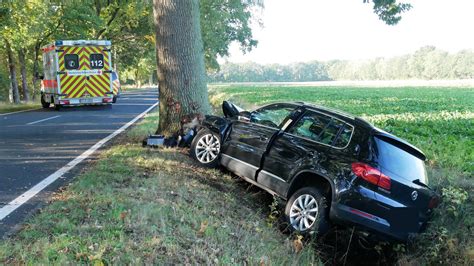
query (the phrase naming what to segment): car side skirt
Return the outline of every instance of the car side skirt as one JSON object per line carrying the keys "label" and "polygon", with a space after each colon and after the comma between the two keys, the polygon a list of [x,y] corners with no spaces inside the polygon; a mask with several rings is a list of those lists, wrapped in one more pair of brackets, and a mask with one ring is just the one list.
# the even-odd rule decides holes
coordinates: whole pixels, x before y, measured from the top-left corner
{"label": "car side skirt", "polygon": [[231,156],[225,154],[221,154],[220,164],[240,177],[246,181],[262,189],[275,196],[282,197],[279,193],[263,185],[258,183],[253,179],[248,177],[254,176],[258,168],[254,166]]}
{"label": "car side skirt", "polygon": [[264,170],[261,170],[258,174],[257,178],[257,182],[270,189],[277,192],[277,194],[282,195],[279,197],[285,198],[286,200],[286,198],[282,196],[285,195],[289,188],[289,184],[279,176],[275,175]]}
{"label": "car side skirt", "polygon": [[221,155],[220,164],[222,165],[231,171],[240,176],[245,177],[250,179],[255,176],[256,173],[258,169],[259,168],[255,166],[243,161],[231,156],[222,153]]}

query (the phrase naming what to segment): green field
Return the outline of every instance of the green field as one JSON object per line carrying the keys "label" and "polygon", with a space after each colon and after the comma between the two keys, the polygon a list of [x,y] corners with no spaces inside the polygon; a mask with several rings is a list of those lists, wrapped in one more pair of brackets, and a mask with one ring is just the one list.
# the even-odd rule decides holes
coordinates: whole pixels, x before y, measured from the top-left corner
{"label": "green field", "polygon": [[231,99],[250,108],[278,101],[304,101],[338,109],[364,118],[381,128],[407,140],[423,150],[427,154],[429,164],[433,169],[454,170],[458,174],[472,177],[474,169],[474,88],[455,88],[405,87],[375,88],[353,87],[326,87],[268,86],[237,86],[219,87],[211,88],[212,102],[217,103],[224,99]]}

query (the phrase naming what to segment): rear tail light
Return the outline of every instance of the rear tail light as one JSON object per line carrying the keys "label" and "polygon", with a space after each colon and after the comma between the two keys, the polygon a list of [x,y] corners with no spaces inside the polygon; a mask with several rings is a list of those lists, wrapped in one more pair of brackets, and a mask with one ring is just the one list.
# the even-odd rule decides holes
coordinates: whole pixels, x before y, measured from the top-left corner
{"label": "rear tail light", "polygon": [[70,103],[70,101],[68,100],[60,100],[60,104],[63,105],[69,105]]}
{"label": "rear tail light", "polygon": [[352,163],[352,170],[355,175],[365,180],[370,183],[387,190],[391,190],[391,181],[390,177],[385,175],[377,169],[374,168],[366,164],[362,163]]}
{"label": "rear tail light", "polygon": [[112,102],[112,98],[103,98],[103,103],[108,103]]}

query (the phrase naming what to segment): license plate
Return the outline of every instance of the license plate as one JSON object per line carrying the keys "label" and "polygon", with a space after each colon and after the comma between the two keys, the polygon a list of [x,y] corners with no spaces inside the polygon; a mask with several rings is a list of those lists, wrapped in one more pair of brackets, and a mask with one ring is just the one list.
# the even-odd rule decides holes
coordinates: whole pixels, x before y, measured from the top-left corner
{"label": "license plate", "polygon": [[85,98],[87,99],[80,99],[79,102],[82,103],[92,103],[93,101],[93,99],[89,98]]}

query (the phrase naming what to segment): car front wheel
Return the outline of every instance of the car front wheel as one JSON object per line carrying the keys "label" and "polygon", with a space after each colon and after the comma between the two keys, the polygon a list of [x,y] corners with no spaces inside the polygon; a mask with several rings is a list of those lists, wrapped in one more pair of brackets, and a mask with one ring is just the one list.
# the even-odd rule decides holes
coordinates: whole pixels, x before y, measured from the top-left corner
{"label": "car front wheel", "polygon": [[329,229],[329,223],[327,219],[328,208],[326,202],[326,197],[317,188],[311,187],[304,187],[294,193],[287,202],[285,210],[286,217],[292,231],[295,231],[304,234],[311,234],[315,233],[321,235],[325,234]]}
{"label": "car front wheel", "polygon": [[198,161],[201,166],[210,167],[216,167],[218,163],[218,159],[220,154],[221,144],[220,137],[215,133],[207,129],[202,129],[196,136],[193,140],[191,147],[191,156]]}

